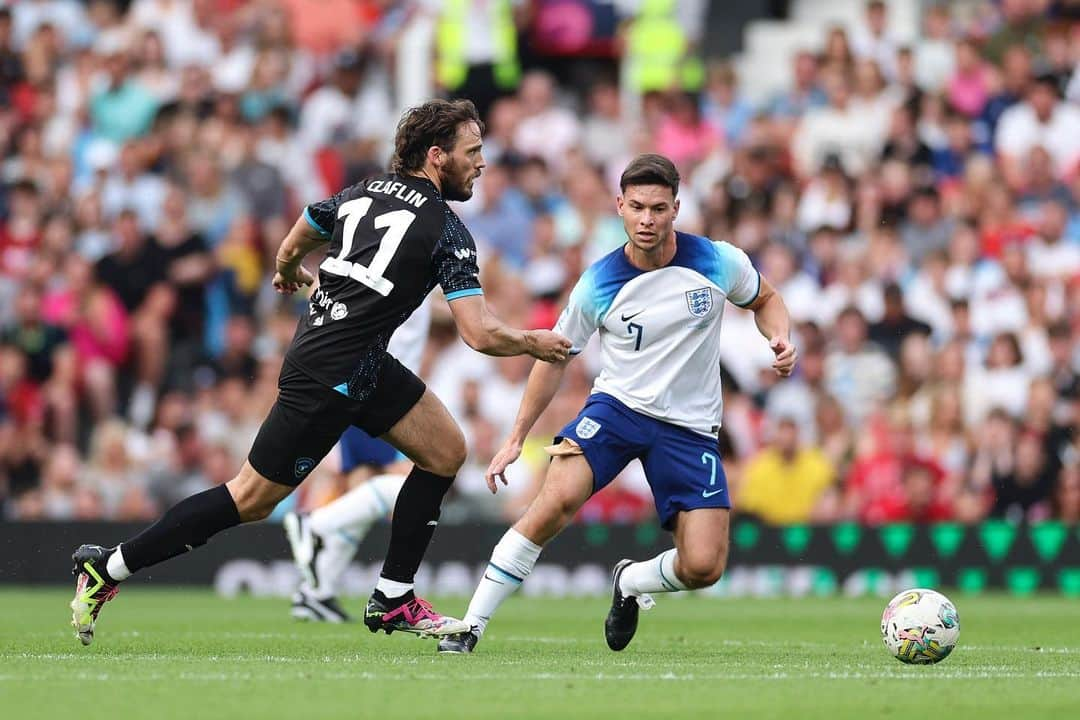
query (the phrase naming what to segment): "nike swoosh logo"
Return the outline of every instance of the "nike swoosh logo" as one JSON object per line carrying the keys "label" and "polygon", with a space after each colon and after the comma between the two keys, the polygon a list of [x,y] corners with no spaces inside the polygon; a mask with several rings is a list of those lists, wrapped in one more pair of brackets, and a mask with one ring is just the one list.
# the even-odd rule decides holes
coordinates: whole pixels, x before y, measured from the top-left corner
{"label": "nike swoosh logo", "polygon": [[485,572],[484,579],[485,579],[500,585],[504,585],[507,583],[502,582],[491,577],[487,574]]}
{"label": "nike swoosh logo", "polygon": [[702,491],[702,498],[709,498],[725,491],[722,489],[712,491]]}
{"label": "nike swoosh logo", "polygon": [[624,322],[628,321],[641,314],[645,311],[643,310],[632,314],[628,315],[624,313],[621,316],[621,320]]}

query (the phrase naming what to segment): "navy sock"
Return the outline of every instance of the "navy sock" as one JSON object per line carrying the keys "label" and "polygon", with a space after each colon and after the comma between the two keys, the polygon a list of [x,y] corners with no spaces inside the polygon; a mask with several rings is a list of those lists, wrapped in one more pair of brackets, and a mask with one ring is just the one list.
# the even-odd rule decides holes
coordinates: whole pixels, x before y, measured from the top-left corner
{"label": "navy sock", "polygon": [[423,558],[438,523],[442,499],[452,485],[454,478],[437,475],[414,466],[399,492],[393,514],[390,544],[381,574],[383,578],[404,583],[412,583],[416,572]]}
{"label": "navy sock", "polygon": [[132,573],[159,563],[205,544],[210,537],[219,532],[240,523],[240,517],[234,501],[227,488],[222,485],[189,497],[173,506],[155,523],[131,539],[122,543],[124,562]]}

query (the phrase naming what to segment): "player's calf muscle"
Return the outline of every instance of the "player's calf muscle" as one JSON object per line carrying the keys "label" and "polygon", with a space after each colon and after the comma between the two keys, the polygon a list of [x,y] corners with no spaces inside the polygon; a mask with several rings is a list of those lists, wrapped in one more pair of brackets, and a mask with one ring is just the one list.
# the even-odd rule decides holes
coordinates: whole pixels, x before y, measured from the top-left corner
{"label": "player's calf muscle", "polygon": [[513,527],[517,531],[534,543],[542,546],[549,542],[570,523],[579,505],[574,507],[569,503],[553,498],[542,498],[538,497],[522,517]]}
{"label": "player's calf muscle", "polygon": [[245,463],[239,474],[226,484],[236,506],[241,522],[251,522],[261,520],[269,516],[278,503],[292,492],[292,488],[268,480],[255,471],[249,463]]}
{"label": "player's calf muscle", "polygon": [[539,545],[544,545],[556,536],[572,519],[591,494],[592,486],[592,472],[583,456],[554,457],[543,486],[521,519],[513,527],[531,541]]}

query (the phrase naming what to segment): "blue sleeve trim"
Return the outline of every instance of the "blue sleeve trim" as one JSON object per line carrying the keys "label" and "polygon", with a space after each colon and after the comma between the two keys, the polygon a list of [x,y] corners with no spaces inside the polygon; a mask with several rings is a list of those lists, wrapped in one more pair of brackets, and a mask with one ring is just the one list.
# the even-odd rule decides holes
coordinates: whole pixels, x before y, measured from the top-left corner
{"label": "blue sleeve trim", "polygon": [[451,301],[465,297],[480,295],[483,295],[483,290],[480,288],[471,288],[450,292],[445,295],[447,301]]}
{"label": "blue sleeve trim", "polygon": [[746,308],[754,303],[758,298],[760,294],[761,284],[761,275],[759,271],[757,274],[757,288],[752,299],[745,303],[732,303],[741,308]]}
{"label": "blue sleeve trim", "polygon": [[323,236],[328,236],[330,233],[322,228],[311,216],[307,207],[306,206],[302,215],[311,228]]}

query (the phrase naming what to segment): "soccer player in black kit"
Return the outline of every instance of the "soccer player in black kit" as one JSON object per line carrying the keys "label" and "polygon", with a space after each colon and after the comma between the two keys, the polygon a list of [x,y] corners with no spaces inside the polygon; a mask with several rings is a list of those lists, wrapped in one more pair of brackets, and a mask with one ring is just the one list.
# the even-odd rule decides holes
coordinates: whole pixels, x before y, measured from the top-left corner
{"label": "soccer player in black kit", "polygon": [[121,582],[133,573],[201,546],[213,535],[237,524],[264,519],[320,462],[350,423],[389,442],[415,463],[398,496],[393,515],[391,539],[379,581],[367,605],[364,622],[372,632],[400,630],[426,636],[440,636],[469,630],[461,621],[440,615],[413,592],[413,579],[437,524],[442,499],[467,456],[463,434],[439,399],[416,376],[385,351],[390,336],[438,283],[446,296],[460,334],[469,346],[488,355],[528,354],[546,362],[566,359],[571,342],[554,332],[513,330],[488,311],[479,282],[475,245],[470,234],[445,201],[471,198],[473,182],[483,169],[480,120],[470,100],[436,100],[408,110],[397,127],[392,173],[359,183],[306,208],[279,248],[273,285],[279,293],[290,294],[315,281],[301,262],[307,253],[329,242],[307,315],[301,319],[280,373],[278,398],[265,421],[239,474],[226,484],[192,496],[172,507],[153,525],[115,547],[82,544],[73,555],[78,586],[71,606],[76,634],[85,646],[92,643],[95,623],[103,604],[114,597]]}

